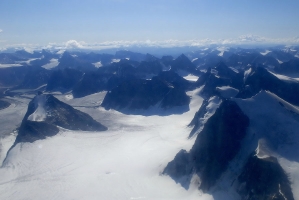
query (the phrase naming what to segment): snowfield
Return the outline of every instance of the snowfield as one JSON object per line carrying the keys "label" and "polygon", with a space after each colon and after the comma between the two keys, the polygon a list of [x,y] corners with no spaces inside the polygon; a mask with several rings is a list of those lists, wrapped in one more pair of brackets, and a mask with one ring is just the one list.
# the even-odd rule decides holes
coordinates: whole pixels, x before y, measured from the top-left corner
{"label": "snowfield", "polygon": [[104,97],[103,92],[78,99],[70,99],[61,94],[60,99],[72,105],[79,103],[78,109],[83,110],[107,126],[110,130],[103,132],[86,132],[61,129],[59,135],[30,143],[17,144],[11,151],[0,169],[0,199],[8,199],[12,200],[27,199],[34,200],[47,199],[51,200],[56,199],[84,199],[92,200],[105,199],[109,200],[118,199],[167,199],[171,200],[178,199],[214,199],[211,195],[200,193],[195,184],[187,191],[169,177],[160,174],[170,160],[171,161],[180,149],[191,149],[195,139],[187,139],[191,129],[187,127],[202,102],[202,98],[196,94],[200,91],[187,92],[192,98],[189,111],[180,115],[159,116],[125,115],[113,110],[107,111],[97,106],[101,101],[100,97]]}
{"label": "snowfield", "polygon": [[262,91],[255,96],[251,98],[243,100],[241,99],[234,99],[243,111],[250,119],[250,126],[245,139],[244,139],[241,152],[239,153],[240,159],[251,151],[256,150],[257,156],[260,157],[264,157],[273,156],[277,158],[279,163],[289,176],[292,184],[291,185],[294,199],[299,199],[299,147],[299,134],[298,130],[299,122],[299,110],[295,107],[272,93],[267,91]]}

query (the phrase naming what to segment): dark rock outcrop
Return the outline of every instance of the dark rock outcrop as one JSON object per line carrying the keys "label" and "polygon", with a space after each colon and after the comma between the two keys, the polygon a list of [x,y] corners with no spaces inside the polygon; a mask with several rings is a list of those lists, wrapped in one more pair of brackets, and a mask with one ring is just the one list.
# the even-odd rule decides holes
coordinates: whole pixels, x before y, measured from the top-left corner
{"label": "dark rock outcrop", "polygon": [[256,155],[252,154],[249,158],[242,172],[238,178],[239,186],[238,191],[243,199],[254,200],[271,200],[275,199],[280,200],[294,200],[293,194],[291,188],[291,183],[288,178],[288,176],[282,168],[275,157],[259,158]]}
{"label": "dark rock outcrop", "polygon": [[229,66],[242,67],[250,65],[256,65],[261,64],[274,67],[279,66],[279,62],[274,58],[270,56],[266,55],[265,56],[261,54],[260,53],[260,52],[253,50],[245,50],[247,51],[242,51],[238,53],[232,55],[228,58],[227,63]]}
{"label": "dark rock outcrop", "polygon": [[260,90],[267,90],[273,93],[287,101],[293,104],[298,105],[299,105],[299,99],[297,95],[298,93],[299,95],[299,83],[297,82],[285,81],[281,80],[269,72],[265,68],[258,66],[260,67],[252,67],[250,73],[246,79],[244,85],[244,87],[239,93],[236,97],[239,98],[249,98],[253,93],[253,95],[257,94]]}
{"label": "dark rock outcrop", "polygon": [[180,76],[176,73],[173,71],[164,71],[159,74],[158,74],[157,78],[158,78],[163,81],[164,81],[173,86],[177,88],[180,88],[186,91],[192,89],[193,89],[194,85],[193,83],[187,80]]}
{"label": "dark rock outcrop", "polygon": [[166,109],[171,108],[176,106],[189,105],[190,99],[182,89],[174,87],[170,85],[166,82],[162,80],[158,77],[153,77],[152,80],[132,79],[126,80],[124,81],[107,93],[103,101],[102,105],[106,110],[111,108],[119,111],[125,108],[132,110],[138,110],[142,109],[145,110],[149,108],[150,106],[154,106],[160,102],[159,107]]}
{"label": "dark rock outcrop", "polygon": [[171,88],[171,90],[166,94],[161,102],[161,108],[168,109],[176,106],[180,106],[189,105],[190,101],[190,97],[186,95],[185,91],[183,89],[174,87],[175,88]]}
{"label": "dark rock outcrop", "polygon": [[70,90],[79,82],[83,75],[83,72],[74,69],[66,68],[62,70],[57,70],[52,73],[49,79],[46,89],[48,91],[55,91],[55,90],[63,92],[64,91],[68,91]]}
{"label": "dark rock outcrop", "polygon": [[171,62],[171,70],[175,71],[176,72],[180,70],[196,75],[202,74],[201,73],[201,72],[196,70],[196,66],[183,54]]}
{"label": "dark rock outcrop", "polygon": [[203,90],[202,88],[201,93],[204,97],[208,98],[216,94],[216,87],[227,86],[231,85],[231,79],[229,78],[224,78],[217,76],[213,73],[212,72],[213,69],[209,68],[207,72],[199,77],[195,84],[198,87],[204,85]]}
{"label": "dark rock outcrop", "polygon": [[39,67],[28,67],[28,69],[24,77],[22,82],[15,87],[14,89],[35,89],[43,85],[47,84],[52,72],[43,68]]}
{"label": "dark rock outcrop", "polygon": [[96,72],[91,72],[89,73],[85,73],[81,80],[73,87],[73,91],[72,92],[74,97],[77,98],[83,97],[88,95],[106,90],[110,89],[111,88],[120,82],[120,78],[112,79],[110,79],[114,76],[116,77],[115,75]]}
{"label": "dark rock outcrop", "polygon": [[115,54],[115,57],[121,59],[128,59],[140,62],[144,60],[145,60],[146,56],[143,54],[129,51],[125,50],[119,50],[121,51],[117,51]]}
{"label": "dark rock outcrop", "polygon": [[70,68],[82,71],[84,72],[89,71],[94,71],[98,69],[90,62],[87,62],[83,60],[81,60],[75,56],[73,56],[68,52],[64,52],[62,56],[59,60],[59,62],[58,66],[53,69],[59,69]]}
{"label": "dark rock outcrop", "polygon": [[275,66],[275,71],[278,73],[282,74],[291,75],[295,74],[298,75],[299,73],[299,59],[293,59],[286,62],[285,62],[276,67]]}
{"label": "dark rock outcrop", "polygon": [[22,83],[26,75],[29,70],[29,67],[26,67],[22,66],[20,67],[14,67],[4,68],[0,68],[0,86],[5,87],[11,87],[16,86]]}
{"label": "dark rock outcrop", "polygon": [[126,108],[133,110],[138,109],[147,109],[151,106],[155,105],[164,98],[164,96],[172,89],[159,79],[154,78],[151,80],[133,79],[127,80],[123,82],[119,85],[107,93],[103,101],[102,106],[106,109],[112,108],[118,110]]}
{"label": "dark rock outcrop", "polygon": [[95,131],[104,131],[108,129],[87,114],[75,109],[71,106],[64,103],[60,101],[51,95],[47,95],[39,94],[29,103],[27,112],[26,113],[19,129],[18,135],[16,139],[15,144],[21,142],[33,142],[37,140],[45,138],[57,134],[59,130],[57,126],[72,130]]}
{"label": "dark rock outcrop", "polygon": [[239,151],[242,139],[245,137],[246,131],[249,124],[249,119],[241,110],[235,102],[227,100],[225,100],[216,111],[214,115],[209,118],[204,127],[201,133],[199,133],[193,146],[189,153],[182,151],[177,155],[175,159],[168,164],[163,173],[167,174],[186,188],[188,188],[190,183],[183,182],[179,182],[179,180],[189,180],[193,173],[197,173],[201,180],[200,190],[207,191],[214,185],[221,175],[226,169],[229,163],[236,155]]}
{"label": "dark rock outcrop", "polygon": [[144,78],[148,75],[157,75],[161,72],[163,67],[160,62],[159,60],[153,60],[149,61],[142,61],[138,67],[137,68],[137,76],[141,77],[139,78]]}

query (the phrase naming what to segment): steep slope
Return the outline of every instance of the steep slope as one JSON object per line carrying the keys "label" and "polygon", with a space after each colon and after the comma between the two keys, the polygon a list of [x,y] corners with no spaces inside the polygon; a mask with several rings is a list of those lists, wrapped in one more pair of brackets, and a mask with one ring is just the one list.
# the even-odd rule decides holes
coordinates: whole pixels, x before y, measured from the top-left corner
{"label": "steep slope", "polygon": [[[274,199],[297,199],[299,195],[296,189],[299,183],[298,174],[299,167],[298,146],[298,142],[299,136],[296,130],[299,124],[299,110],[294,106],[275,95],[273,93],[262,91],[255,96],[249,99],[240,99],[224,100],[214,114],[207,120],[202,130],[198,135],[193,146],[189,152],[182,150],[176,155],[173,161],[169,162],[163,172],[187,189],[192,185],[197,183],[202,191],[212,194],[216,199],[220,199],[221,194],[231,195],[231,199]],[[191,123],[191,126],[199,122],[195,121],[205,112],[209,101],[205,101]],[[198,182],[191,181],[196,173],[198,177]]]}
{"label": "steep slope", "polygon": [[58,133],[59,130],[57,126],[72,130],[97,131],[103,131],[108,129],[98,122],[94,120],[87,114],[73,108],[73,107],[66,104],[60,101],[51,95],[46,95],[40,94],[35,97],[28,105],[28,109],[21,124],[18,135],[16,139],[15,144],[21,142],[33,142],[39,139],[44,139],[49,136],[52,136]]}
{"label": "steep slope", "polygon": [[275,157],[258,158],[258,156],[252,154],[249,158],[244,168],[242,174],[237,178],[240,183],[239,193],[240,193],[243,199],[253,200],[260,199],[264,199],[268,200],[273,199],[290,200],[294,200],[294,199],[291,187],[290,188],[291,183],[287,174],[280,165]]}
{"label": "steep slope", "polygon": [[275,70],[277,73],[290,75],[294,74],[298,75],[299,73],[299,59],[294,59],[290,60],[279,65],[280,66],[275,67]]}
{"label": "steep slope", "polygon": [[181,55],[171,62],[171,70],[175,71],[176,72],[185,73],[189,74],[188,73],[196,75],[200,75],[201,73],[201,72],[196,70],[196,66],[183,54]]}
{"label": "steep slope", "polygon": [[58,66],[53,69],[59,69],[70,68],[80,70],[84,72],[89,71],[95,71],[97,68],[90,62],[85,61],[73,56],[68,52],[64,52],[62,56],[59,60],[59,62]]}
{"label": "steep slope", "polygon": [[236,97],[241,98],[246,98],[251,97],[256,94],[261,90],[268,90],[273,93],[277,95],[287,101],[293,104],[298,105],[299,105],[299,97],[298,99],[297,95],[299,92],[299,83],[297,82],[290,82],[282,80],[278,78],[269,72],[265,68],[261,67],[253,67],[246,71],[246,76],[243,89],[242,89]]}
{"label": "steep slope", "polygon": [[47,84],[46,90],[49,91],[68,91],[70,90],[79,82],[83,75],[83,72],[74,69],[66,68],[62,70],[57,70],[52,73]]}
{"label": "steep slope", "polygon": [[248,117],[244,114],[235,102],[226,100],[221,103],[221,104],[213,116],[208,119],[202,131],[197,137],[193,147],[188,154],[185,150],[181,150],[172,161],[168,164],[163,173],[169,175],[187,189],[189,188],[190,181],[193,173],[197,173],[201,180],[200,189],[207,191],[213,186],[227,168],[228,164],[238,153],[241,147],[241,141],[245,136],[249,121]]}
{"label": "steep slope", "polygon": [[190,103],[190,99],[182,89],[174,87],[170,85],[166,82],[162,80],[158,76],[151,79],[153,80],[132,79],[124,81],[116,87],[107,93],[101,105],[106,109],[114,109],[120,111],[124,109],[133,110],[145,110],[151,107],[156,105],[161,102],[158,106],[165,109],[171,108],[177,106],[186,106]]}

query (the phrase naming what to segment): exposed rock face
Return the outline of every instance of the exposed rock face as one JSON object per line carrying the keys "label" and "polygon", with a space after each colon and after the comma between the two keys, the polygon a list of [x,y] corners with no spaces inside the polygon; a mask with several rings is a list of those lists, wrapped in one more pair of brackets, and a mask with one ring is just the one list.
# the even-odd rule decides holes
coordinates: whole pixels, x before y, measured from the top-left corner
{"label": "exposed rock face", "polygon": [[169,92],[171,88],[166,85],[165,83],[158,79],[154,78],[151,80],[147,80],[135,79],[127,80],[123,82],[119,85],[107,93],[103,101],[102,106],[108,109],[112,108],[118,110],[125,108],[132,109],[132,110],[137,109],[146,109],[157,104],[158,102],[162,100],[165,95]]}
{"label": "exposed rock face", "polygon": [[185,90],[185,91],[193,88],[193,84],[189,81],[180,76],[176,73],[173,71],[162,71],[157,77],[160,79],[177,88],[181,88],[181,89]]}
{"label": "exposed rock face", "polygon": [[[168,164],[163,173],[169,175],[187,189],[190,183],[180,182],[180,180],[189,180],[189,178],[193,172],[199,175],[201,182],[200,189],[207,191],[213,186],[227,167],[229,162],[233,159],[240,149],[241,141],[244,137],[246,133],[246,130],[249,124],[249,119],[241,110],[235,102],[227,100],[224,100],[213,116],[209,118],[201,133],[199,133],[193,146],[189,153],[182,151],[177,155],[175,159]],[[192,166],[192,171],[189,167]]]}
{"label": "exposed rock face", "polygon": [[121,110],[125,108],[130,110],[147,109],[151,106],[154,106],[160,102],[161,102],[160,107],[166,109],[171,108],[176,106],[189,105],[190,99],[182,89],[173,87],[168,82],[161,80],[158,76],[151,79],[153,80],[132,79],[124,81],[116,87],[107,93],[103,101],[102,106],[107,109],[113,108],[111,109]]}
{"label": "exposed rock face", "polygon": [[222,86],[226,86],[231,84],[231,80],[227,78],[222,78],[218,76],[215,76],[212,72],[211,74],[212,69],[209,69],[205,74],[201,75],[195,84],[198,86],[204,85],[203,89],[201,90],[201,94],[207,98],[208,98],[216,94],[216,87]]}
{"label": "exposed rock face", "polygon": [[81,80],[77,82],[77,84],[73,87],[73,91],[72,92],[74,97],[77,98],[83,97],[94,93],[100,92],[104,90],[107,90],[108,84],[107,86],[109,79],[114,75],[110,74],[106,74],[97,72],[93,72],[91,73],[85,73],[81,79]]}
{"label": "exposed rock face", "polygon": [[132,78],[136,77],[137,69],[136,69],[139,64],[138,62],[124,59],[117,62],[113,63],[109,65],[102,67],[100,67],[97,71],[98,73],[103,74],[113,74],[117,76],[117,77],[126,78]]}
{"label": "exposed rock face", "polygon": [[26,74],[23,81],[15,88],[17,89],[35,89],[47,83],[50,77],[52,72],[40,67],[30,67],[27,69],[29,69]]}
{"label": "exposed rock face", "polygon": [[177,106],[180,106],[189,105],[190,101],[190,97],[188,97],[183,89],[174,87],[176,88],[172,88],[164,97],[161,103],[161,108],[167,109],[170,108]]}
{"label": "exposed rock face", "polygon": [[215,69],[217,72],[217,76],[221,77],[222,78],[230,79],[230,84],[228,85],[237,89],[240,89],[242,87],[243,83],[243,71],[242,73],[240,72],[238,73],[229,68],[229,67],[222,62],[221,62],[217,65],[216,65]]}
{"label": "exposed rock face", "polygon": [[266,55],[265,56],[260,54],[261,53],[254,50],[251,50],[251,52],[245,51],[237,53],[232,55],[228,58],[227,63],[230,66],[245,66],[255,64],[263,64],[271,66],[279,66],[279,62],[274,58],[270,56]]}
{"label": "exposed rock face", "polygon": [[138,67],[137,68],[137,76],[141,77],[142,78],[146,77],[148,75],[152,75],[150,74],[157,75],[162,71],[162,66],[159,60],[154,60],[154,59],[150,61],[142,61]]}
{"label": "exposed rock face", "polygon": [[59,69],[70,68],[79,70],[84,72],[87,71],[95,71],[96,69],[96,67],[92,64],[89,62],[84,61],[72,56],[69,52],[64,52],[64,53],[60,59],[59,60],[59,65],[54,69]]}
{"label": "exposed rock face", "polygon": [[236,97],[239,98],[247,98],[252,97],[249,95],[255,95],[256,94],[261,90],[267,90],[273,93],[287,101],[293,104],[298,105],[299,105],[299,99],[297,95],[299,92],[299,83],[293,82],[288,82],[281,80],[269,72],[265,68],[261,67],[253,67],[252,66],[251,71],[245,81],[244,87],[239,93]]}
{"label": "exposed rock face", "polygon": [[163,56],[161,59],[162,63],[167,67],[170,66],[174,59],[172,56]]}
{"label": "exposed rock face", "polygon": [[0,68],[0,86],[7,87],[17,86],[18,85],[22,83],[26,75],[29,70],[29,67],[11,67],[7,68]]}
{"label": "exposed rock face", "polygon": [[160,60],[156,57],[152,55],[147,53],[145,56],[145,61],[149,62],[158,61]]}
{"label": "exposed rock face", "polygon": [[254,200],[270,200],[274,199],[281,200],[294,200],[293,194],[290,186],[290,182],[287,175],[279,164],[275,157],[259,158],[256,155],[252,154],[249,158],[242,172],[238,178],[239,184],[239,192],[243,199]]}
{"label": "exposed rock face", "polygon": [[293,59],[286,62],[285,62],[276,67],[275,70],[277,73],[284,74],[297,74],[298,76],[299,72],[299,59]]}
{"label": "exposed rock face", "polygon": [[242,88],[243,84],[243,73],[238,73],[234,71],[228,67],[222,62],[218,63],[214,68],[209,68],[206,73],[202,74],[196,82],[195,85],[198,87],[204,85],[205,85],[201,92],[204,96],[209,97],[213,95],[217,94],[216,89],[216,87],[226,86],[230,86],[237,89]]}
{"label": "exposed rock face", "polygon": [[121,59],[128,59],[140,62],[141,61],[145,60],[145,57],[147,57],[143,54],[129,51],[125,50],[120,50],[122,51],[118,51],[115,53],[115,57]]}
{"label": "exposed rock face", "polygon": [[62,70],[60,70],[54,71],[51,75],[48,82],[46,89],[46,90],[51,91],[55,90],[62,91],[68,91],[70,90],[79,82],[83,75],[83,72],[74,69],[66,68]]}
{"label": "exposed rock face", "polygon": [[45,139],[46,137],[50,137],[56,135],[59,131],[59,130],[56,126],[45,122],[27,121],[23,121],[19,129],[18,135],[15,141],[15,144],[23,142],[33,142],[37,140]]}
{"label": "exposed rock face", "polygon": [[93,119],[87,114],[75,109],[72,107],[60,101],[51,95],[47,95],[39,94],[29,103],[28,108],[21,125],[18,135],[16,139],[15,144],[21,142],[33,142],[39,139],[43,139],[48,136],[52,136],[58,133],[59,130],[57,126],[72,130],[95,131],[103,131],[108,129],[98,122]]}
{"label": "exposed rock face", "polygon": [[175,71],[175,72],[179,70],[182,70],[192,74],[201,74],[199,70],[198,72],[196,69],[196,66],[183,54],[181,55],[171,63],[171,70]]}

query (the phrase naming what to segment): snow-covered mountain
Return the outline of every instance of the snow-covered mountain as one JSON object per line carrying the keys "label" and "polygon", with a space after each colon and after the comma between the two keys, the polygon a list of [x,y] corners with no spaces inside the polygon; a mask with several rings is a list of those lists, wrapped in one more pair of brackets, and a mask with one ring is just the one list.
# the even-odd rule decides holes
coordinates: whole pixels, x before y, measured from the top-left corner
{"label": "snow-covered mountain", "polygon": [[[50,52],[45,50],[33,53],[23,51],[0,54],[0,123],[2,128],[0,132],[0,199],[191,199],[214,200],[299,199],[299,100],[298,96],[299,80],[296,52],[284,48],[250,49],[216,47],[190,52],[182,52],[179,56],[169,55],[159,56],[122,50],[112,54],[76,52]],[[49,67],[44,66],[55,62],[58,65]]]}

